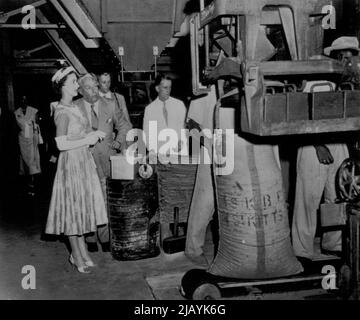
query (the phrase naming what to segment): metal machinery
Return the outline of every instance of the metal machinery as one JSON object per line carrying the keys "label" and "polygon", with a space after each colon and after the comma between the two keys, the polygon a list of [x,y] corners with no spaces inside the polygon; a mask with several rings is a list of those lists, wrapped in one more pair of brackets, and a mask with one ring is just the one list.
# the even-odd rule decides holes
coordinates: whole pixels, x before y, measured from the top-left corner
{"label": "metal machinery", "polygon": [[337,182],[339,187],[342,200],[346,202],[346,205],[339,204],[340,209],[337,213],[335,210],[334,220],[332,224],[343,229],[343,247],[345,260],[340,272],[340,279],[344,295],[359,300],[360,296],[360,283],[359,285],[360,270],[359,266],[360,260],[360,238],[359,234],[360,226],[360,209],[359,205],[360,197],[359,191],[360,169],[359,157],[355,156],[351,159],[346,159],[340,167]]}
{"label": "metal machinery", "polygon": [[[12,88],[18,77],[26,75],[49,75],[54,73],[59,66],[59,62],[70,64],[80,73],[88,72],[96,72],[106,70],[112,72],[117,83],[122,83],[122,92],[126,97],[129,103],[129,112],[138,120],[139,116],[150,99],[149,87],[158,71],[169,71],[168,57],[162,57],[162,53],[169,43],[177,40],[171,37],[178,32],[184,16],[182,9],[187,0],[46,0],[2,0],[0,6],[0,37],[5,46],[0,46],[0,55],[6,63],[0,66],[0,71],[4,70],[6,86]],[[14,108],[14,93],[8,92],[3,103],[9,105],[10,110]],[[34,23],[34,28],[24,29],[22,23],[23,18],[27,24]],[[30,15],[35,19],[30,21]]]}
{"label": "metal machinery", "polygon": [[[335,91],[306,93],[302,91],[306,81],[317,80],[339,82],[343,73],[343,67],[337,61],[321,57],[323,45],[323,34],[322,21],[329,12],[322,10],[329,4],[329,0],[214,0],[208,7],[201,6],[201,13],[190,15],[191,56],[193,93],[198,96],[208,91],[206,82],[209,78],[218,79],[224,76],[237,81],[238,93],[235,98],[239,115],[238,124],[242,131],[259,136],[271,136],[333,132],[357,130],[360,126],[359,90],[352,90],[351,86],[339,88]],[[38,74],[51,75],[58,67],[58,61],[71,63],[80,73],[110,66],[127,88],[131,105],[143,107],[149,95],[149,85],[157,71],[168,71],[161,60],[171,59],[160,55],[169,42],[176,42],[176,33],[184,35],[186,31],[180,31],[184,15],[182,11],[186,0],[19,0],[2,0],[0,8],[0,30],[11,29],[20,33],[0,32],[0,37],[32,41],[16,41],[13,48],[9,47],[10,41],[2,41],[8,45],[0,48],[0,55],[4,62],[0,67],[4,74],[7,91],[0,94],[0,102],[14,109],[13,77]],[[341,273],[345,289],[352,290],[357,298],[358,289],[359,215],[360,210],[356,201],[358,177],[357,171],[344,164],[341,185],[347,193],[344,197],[350,203],[343,208],[346,219],[334,224],[346,227],[351,254]],[[36,11],[36,30],[18,37],[23,30],[20,22],[24,16],[21,8],[30,4]],[[196,292],[203,297],[205,293],[201,289]],[[146,96],[136,95],[137,90]],[[40,31],[45,33],[46,37],[40,36]]]}
{"label": "metal machinery", "polygon": [[[359,130],[360,124],[360,90],[353,90],[351,86],[338,86],[345,69],[338,61],[322,56],[323,46],[323,22],[327,12],[326,7],[330,1],[316,0],[256,0],[215,0],[190,19],[193,94],[200,95],[208,92],[207,81],[210,79],[216,81],[222,78],[235,79],[238,90],[235,90],[235,106],[240,117],[236,118],[236,124],[241,131],[259,136],[275,136],[301,134],[328,133]],[[341,289],[354,298],[359,299],[359,222],[360,212],[358,204],[359,183],[359,168],[355,169],[355,162],[345,162],[341,169],[339,183],[343,191],[343,199],[352,203],[339,205],[342,209],[344,219],[335,221],[331,227],[340,227],[344,228],[345,264],[340,270],[338,279]],[[184,295],[190,298],[216,298],[220,296],[220,288],[250,286],[254,284],[214,278],[208,275],[204,278],[196,270],[192,270],[183,278],[182,287]],[[316,80],[337,84],[336,88],[326,92],[302,92],[307,82]],[[198,287],[189,281],[195,277],[204,279],[201,283],[197,282]],[[288,281],[293,283],[305,280],[297,278]],[[218,89],[221,97],[222,86],[218,81]],[[259,284],[265,285],[266,281]]]}
{"label": "metal machinery", "polygon": [[[219,77],[225,75],[240,78],[244,98],[239,101],[241,116],[241,127],[242,131],[262,136],[271,136],[310,133],[349,131],[358,129],[360,111],[357,106],[360,91],[342,90],[324,93],[306,93],[301,91],[305,81],[312,80],[339,81],[344,69],[338,61],[321,57],[323,38],[322,22],[324,17],[322,10],[329,2],[321,0],[317,1],[310,0],[301,2],[294,0],[277,1],[271,0],[247,1],[217,0],[191,19],[192,49],[193,92],[197,95],[207,90],[202,83],[205,79],[204,75],[214,72]],[[269,39],[281,32],[285,36],[274,45]],[[280,53],[285,45],[288,49],[288,56]],[[222,62],[218,60],[221,56],[225,57]],[[199,56],[205,58],[200,61]]]}

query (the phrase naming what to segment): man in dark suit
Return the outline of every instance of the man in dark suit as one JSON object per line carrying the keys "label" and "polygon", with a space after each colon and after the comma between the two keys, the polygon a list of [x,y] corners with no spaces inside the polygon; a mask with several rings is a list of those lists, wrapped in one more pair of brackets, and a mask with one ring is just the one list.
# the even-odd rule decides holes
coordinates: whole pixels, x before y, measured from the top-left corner
{"label": "man in dark suit", "polygon": [[[106,200],[106,180],[110,175],[110,156],[114,155],[117,151],[123,151],[127,148],[126,135],[132,126],[126,115],[122,112],[120,108],[117,108],[114,102],[100,97],[99,92],[97,79],[95,75],[89,73],[80,77],[78,81],[80,86],[79,91],[83,97],[75,102],[76,104],[89,121],[89,130],[100,130],[106,133],[105,139],[98,143],[93,147],[92,151],[105,198]],[[104,252],[110,251],[109,233],[108,226],[103,226],[98,228],[98,237]],[[96,235],[91,234],[86,237],[89,251],[93,252],[98,250]]]}

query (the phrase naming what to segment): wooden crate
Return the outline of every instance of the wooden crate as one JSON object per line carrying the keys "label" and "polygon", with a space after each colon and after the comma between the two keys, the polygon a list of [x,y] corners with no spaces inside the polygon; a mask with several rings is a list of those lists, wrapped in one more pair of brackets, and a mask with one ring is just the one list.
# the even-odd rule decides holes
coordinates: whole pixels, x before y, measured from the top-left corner
{"label": "wooden crate", "polygon": [[286,93],[266,94],[253,100],[250,108],[247,108],[244,99],[238,99],[241,111],[241,130],[253,134],[261,136],[270,136],[319,133],[354,131],[359,130],[360,124],[360,90],[352,91],[318,92],[313,93],[291,92]]}

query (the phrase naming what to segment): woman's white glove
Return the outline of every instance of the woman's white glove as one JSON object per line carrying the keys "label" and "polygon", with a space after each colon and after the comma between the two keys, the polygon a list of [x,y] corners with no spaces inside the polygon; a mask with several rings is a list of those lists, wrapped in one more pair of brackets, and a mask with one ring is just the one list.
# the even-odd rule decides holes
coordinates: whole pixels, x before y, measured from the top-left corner
{"label": "woman's white glove", "polygon": [[89,136],[96,136],[100,139],[104,139],[106,135],[106,133],[100,130],[96,130],[98,131],[93,131],[87,134],[87,138]]}
{"label": "woman's white glove", "polygon": [[87,144],[92,145],[94,145],[99,141],[103,140],[105,138],[106,134],[105,132],[98,130],[96,131],[90,132],[86,137],[85,139],[87,140]]}
{"label": "woman's white glove", "polygon": [[60,136],[55,138],[57,145],[58,149],[61,151],[69,150],[74,149],[85,146],[94,145],[100,140],[104,139],[106,135],[104,132],[98,130],[90,133],[84,138],[77,140],[68,140],[68,136]]}

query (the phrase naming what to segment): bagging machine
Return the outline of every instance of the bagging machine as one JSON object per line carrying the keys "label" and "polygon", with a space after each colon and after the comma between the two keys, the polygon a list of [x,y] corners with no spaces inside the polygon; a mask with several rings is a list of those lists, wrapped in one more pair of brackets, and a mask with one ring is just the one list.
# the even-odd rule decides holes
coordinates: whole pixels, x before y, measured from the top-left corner
{"label": "bagging machine", "polygon": [[[326,15],[322,10],[330,3],[326,1],[298,1],[294,0],[276,1],[259,0],[253,1],[220,0],[213,3],[191,19],[193,91],[196,96],[207,91],[203,83],[208,75],[238,77],[241,81],[243,93],[239,106],[241,113],[241,130],[258,136],[270,136],[358,130],[360,110],[356,104],[360,96],[360,91],[354,90],[348,85],[331,92],[311,92],[307,93],[302,91],[308,81],[320,80],[338,83],[342,77],[344,69],[340,62],[323,56],[323,21]],[[288,54],[284,54],[284,47],[288,48]]]}
{"label": "bagging machine", "polygon": [[[236,108],[235,126],[243,133],[260,137],[357,131],[360,127],[360,91],[352,83],[344,83],[346,69],[340,62],[323,55],[323,41],[326,18],[331,12],[330,3],[326,0],[216,0],[206,7],[202,7],[200,13],[193,14],[190,21],[192,76],[193,95],[199,96],[207,93],[209,80],[216,83],[220,98],[223,92],[224,79],[236,82],[237,88],[230,103]],[[337,216],[333,224],[324,226],[343,229],[344,262],[337,274],[337,284],[344,296],[359,299],[359,223],[360,211],[358,207],[359,181],[359,170],[357,160],[347,160],[340,168],[338,186],[341,191],[343,203],[336,205],[336,209],[332,210]],[[222,289],[232,287],[253,287],[257,284],[214,276],[204,271],[190,270],[184,277],[182,283],[182,292],[186,297],[196,299],[211,299],[220,297]],[[309,281],[321,281],[322,277],[307,274],[305,277],[297,276],[284,279],[258,281],[260,285]],[[315,86],[326,86],[327,90],[316,91]],[[358,64],[355,58],[351,63]]]}

